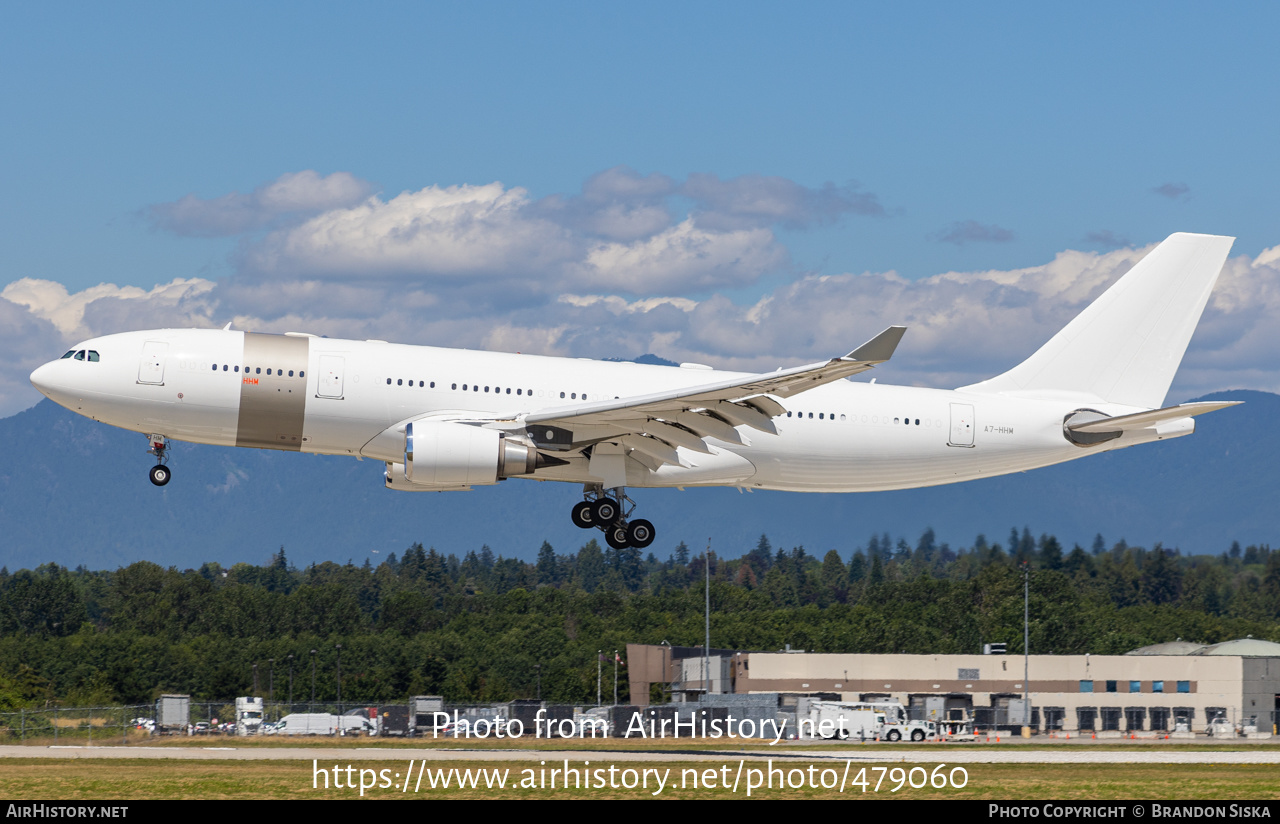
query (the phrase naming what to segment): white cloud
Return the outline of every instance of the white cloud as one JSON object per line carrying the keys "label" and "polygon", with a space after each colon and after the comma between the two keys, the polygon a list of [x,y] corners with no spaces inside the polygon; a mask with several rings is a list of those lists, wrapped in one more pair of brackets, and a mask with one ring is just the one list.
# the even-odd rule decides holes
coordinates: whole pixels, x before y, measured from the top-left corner
{"label": "white cloud", "polygon": [[959,246],[974,242],[1003,243],[1014,240],[1014,234],[1009,230],[994,224],[983,224],[974,220],[965,220],[953,223],[934,236],[937,241],[949,243]]}
{"label": "white cloud", "polygon": [[786,265],[787,253],[776,241],[771,230],[758,228],[717,232],[700,229],[691,218],[647,239],[629,243],[604,243],[590,250],[577,280],[594,289],[613,289],[634,294],[677,290],[695,292],[717,287],[743,285],[753,282],[762,275]]}
{"label": "white cloud", "polygon": [[0,298],[25,307],[33,316],[50,322],[67,342],[95,334],[91,328],[101,328],[102,324],[86,324],[86,310],[91,306],[100,314],[113,302],[141,311],[143,318],[158,320],[164,316],[193,319],[204,312],[176,311],[191,300],[207,294],[215,288],[215,282],[201,279],[176,279],[148,290],[130,286],[120,287],[113,284],[100,284],[71,295],[61,283],[38,279],[24,278],[7,285],[0,293]]}
{"label": "white cloud", "polygon": [[575,257],[575,243],[568,233],[552,222],[527,213],[528,195],[522,188],[504,189],[499,182],[481,186],[428,187],[416,192],[405,192],[387,202],[374,198],[351,208],[330,210],[295,227],[275,232],[247,255],[248,271],[262,275],[306,273],[309,277],[354,279],[401,275],[447,279],[540,270]]}
{"label": "white cloud", "polygon": [[692,174],[680,188],[679,193],[696,201],[700,208],[697,218],[699,226],[716,229],[732,229],[778,225],[795,228],[834,221],[845,214],[883,217],[885,210],[874,194],[859,191],[855,183],[841,188],[830,182],[815,190],[781,177],[754,175],[745,175],[724,181],[712,174]]}
{"label": "white cloud", "polygon": [[358,203],[372,193],[372,185],[345,172],[337,172],[323,177],[311,169],[287,174],[246,194],[235,192],[213,199],[202,199],[190,194],[174,202],[151,205],[144,212],[156,227],[179,235],[207,237],[230,236],[266,227],[287,216],[313,214]]}
{"label": "white cloud", "polygon": [[[150,289],[103,284],[71,294],[58,282],[17,280],[0,291],[0,342],[17,353],[0,365],[0,411],[13,411],[38,399],[26,382],[31,369],[89,335],[164,326],[236,327],[270,332],[299,331],[342,337],[585,357],[632,357],[648,352],[676,361],[706,362],[721,368],[762,371],[843,354],[892,323],[910,327],[894,360],[875,372],[881,382],[948,387],[974,382],[1005,370],[1035,350],[1152,248],[1061,252],[1042,265],[1023,269],[947,272],[912,282],[890,271],[803,277],[776,287],[751,304],[741,306],[718,292],[786,269],[787,252],[768,226],[708,229],[696,214],[674,221],[667,201],[682,184],[660,175],[641,175],[620,167],[591,178],[577,196],[533,201],[525,191],[495,183],[483,186],[429,187],[384,201],[376,196],[297,221],[247,245],[239,273],[223,281],[177,279]],[[1256,256],[1229,259],[1175,384],[1175,398],[1235,387],[1280,391],[1280,375],[1272,365],[1280,340],[1280,245]],[[589,218],[590,205],[619,210],[605,229]]]}

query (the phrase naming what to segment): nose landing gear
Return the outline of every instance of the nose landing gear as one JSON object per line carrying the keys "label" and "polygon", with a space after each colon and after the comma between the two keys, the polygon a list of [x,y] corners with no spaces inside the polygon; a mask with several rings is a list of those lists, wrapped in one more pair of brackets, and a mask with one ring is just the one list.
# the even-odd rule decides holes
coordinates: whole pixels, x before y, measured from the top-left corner
{"label": "nose landing gear", "polygon": [[645,519],[627,520],[635,508],[635,503],[627,497],[623,488],[614,488],[611,496],[606,494],[602,487],[587,486],[584,490],[584,500],[571,509],[571,520],[577,526],[584,529],[593,527],[603,530],[607,544],[614,549],[634,548],[641,549],[648,547],[656,537],[656,531],[652,523]]}
{"label": "nose landing gear", "polygon": [[149,477],[152,484],[159,487],[166,485],[171,478],[171,471],[167,465],[168,457],[169,441],[164,435],[154,434],[149,437],[151,446],[147,454],[156,456],[157,462],[149,472]]}

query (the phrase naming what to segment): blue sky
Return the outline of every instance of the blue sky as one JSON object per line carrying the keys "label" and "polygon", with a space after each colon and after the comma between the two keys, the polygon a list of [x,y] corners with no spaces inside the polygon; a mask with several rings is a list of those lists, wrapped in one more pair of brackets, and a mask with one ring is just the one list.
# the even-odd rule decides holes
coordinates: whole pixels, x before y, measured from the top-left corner
{"label": "blue sky", "polygon": [[[823,276],[876,275],[849,287],[859,304],[894,306],[920,324],[947,314],[929,280],[943,272],[1030,272],[1024,293],[1049,298],[1065,279],[1096,273],[1100,290],[1143,250],[1175,230],[1237,235],[1236,303],[1217,306],[1222,328],[1242,327],[1241,304],[1268,307],[1276,271],[1265,251],[1279,245],[1276,145],[1280,145],[1275,4],[643,3],[375,3],[17,4],[0,32],[0,289],[0,342],[22,353],[12,375],[0,376],[0,412],[36,401],[22,373],[72,339],[132,324],[248,322],[263,331],[297,322],[332,335],[390,326],[402,340],[606,357],[662,348],[665,356],[753,368],[856,344],[893,319],[864,308],[840,322],[742,347],[751,306],[785,304]],[[964,326],[935,325],[913,351],[919,372],[902,372],[902,382],[961,380],[1002,363],[1000,352],[983,350],[970,365],[946,360]],[[432,194],[365,215],[384,226],[430,213],[441,236],[383,259],[384,247],[352,248],[370,229],[351,214],[366,197],[388,205],[401,193]],[[1274,340],[1209,337],[1219,358],[1254,359],[1226,385],[1189,379],[1186,391],[1242,386],[1277,389],[1261,355]],[[438,193],[456,186],[471,194],[493,182],[518,203],[467,245],[445,250],[442,239],[490,218],[494,191],[443,220]],[[1018,355],[1049,335],[1061,312],[1008,320]],[[623,230],[591,221],[603,204],[669,216]],[[345,227],[336,258],[317,252],[314,220]],[[366,307],[359,316],[337,312],[315,283],[351,287],[343,302]],[[283,211],[266,187],[283,180],[305,190]],[[390,317],[377,310],[409,289],[419,311]],[[101,290],[95,307],[83,291],[103,283],[140,288],[146,295]],[[620,167],[628,172],[599,197],[589,183]],[[920,287],[906,305],[891,272]],[[611,243],[609,275],[591,252]],[[1021,298],[1001,293],[987,304],[1015,308]],[[178,278],[202,283],[151,294]],[[532,242],[550,233],[560,239],[555,250]],[[492,247],[508,253],[473,266]],[[1214,361],[1199,342],[1204,376]],[[406,260],[436,254],[418,270]],[[239,210],[231,232],[224,207]],[[634,301],[671,298],[662,308]]]}

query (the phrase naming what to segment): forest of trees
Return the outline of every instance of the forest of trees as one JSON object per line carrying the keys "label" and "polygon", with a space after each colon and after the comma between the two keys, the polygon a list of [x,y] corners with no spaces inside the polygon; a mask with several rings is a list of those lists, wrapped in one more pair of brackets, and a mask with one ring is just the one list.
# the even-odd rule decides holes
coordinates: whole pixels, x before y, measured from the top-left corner
{"label": "forest of trees", "polygon": [[[574,553],[560,554],[544,542],[534,563],[496,556],[486,547],[457,558],[417,544],[375,566],[326,562],[297,569],[281,548],[267,565],[204,566],[183,571],[142,561],[113,571],[72,570],[52,564],[12,573],[0,568],[0,707],[140,703],[170,691],[216,700],[250,693],[256,663],[263,695],[272,670],[276,700],[285,699],[292,667],[294,699],[309,700],[314,652],[317,699],[330,701],[336,692],[337,644],[341,644],[343,697],[363,701],[393,701],[415,694],[440,694],[457,703],[533,696],[539,676],[544,699],[577,703],[595,700],[597,655],[635,643],[702,643],[705,557],[681,543],[665,560],[633,549],[604,550],[592,539]],[[1187,555],[1158,546],[1148,549],[1096,539],[1090,548],[1064,548],[1055,537],[1013,529],[1002,544],[979,535],[971,547],[951,548],[927,530],[914,545],[878,534],[844,558],[834,549],[817,558],[802,547],[774,547],[764,535],[736,559],[710,555],[713,646],[749,650],[803,649],[821,652],[973,653],[985,642],[1005,641],[1010,652],[1022,652],[1023,564],[1031,569],[1031,652],[1113,654],[1175,638],[1210,643],[1248,636],[1280,641],[1280,550],[1234,544],[1219,556]]]}

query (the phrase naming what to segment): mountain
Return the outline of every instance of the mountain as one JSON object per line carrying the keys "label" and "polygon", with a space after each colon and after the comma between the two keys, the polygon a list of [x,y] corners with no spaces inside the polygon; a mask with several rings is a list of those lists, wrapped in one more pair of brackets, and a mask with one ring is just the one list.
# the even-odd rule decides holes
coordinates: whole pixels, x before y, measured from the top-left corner
{"label": "mountain", "polygon": [[[567,511],[581,497],[577,485],[512,480],[462,493],[396,493],[384,489],[379,461],[174,443],[170,462],[175,479],[163,489],[150,485],[146,437],[99,424],[45,401],[0,423],[0,562],[12,570],[48,562],[102,569],[144,559],[185,569],[207,561],[265,563],[282,545],[293,562],[379,560],[416,542],[460,555],[488,544],[496,554],[532,559],[545,539],[560,553],[572,552],[596,534],[572,527]],[[934,527],[938,540],[968,546],[979,532],[1003,543],[1011,526],[1056,534],[1063,543],[1089,546],[1095,534],[1148,547],[1158,541],[1190,553],[1219,553],[1237,539],[1243,544],[1276,542],[1280,521],[1274,497],[1280,488],[1280,434],[1270,423],[1280,418],[1280,395],[1235,390],[1199,399],[1243,399],[1247,404],[1199,418],[1195,435],[1106,454],[1032,472],[928,489],[858,494],[740,493],[733,489],[634,490],[640,514],[657,524],[658,540],[649,550],[664,559],[681,539],[699,553],[710,537],[714,551],[737,558],[766,533],[775,546],[804,545],[811,554],[834,548],[846,557],[873,533],[887,532],[913,543],[925,528]]]}

